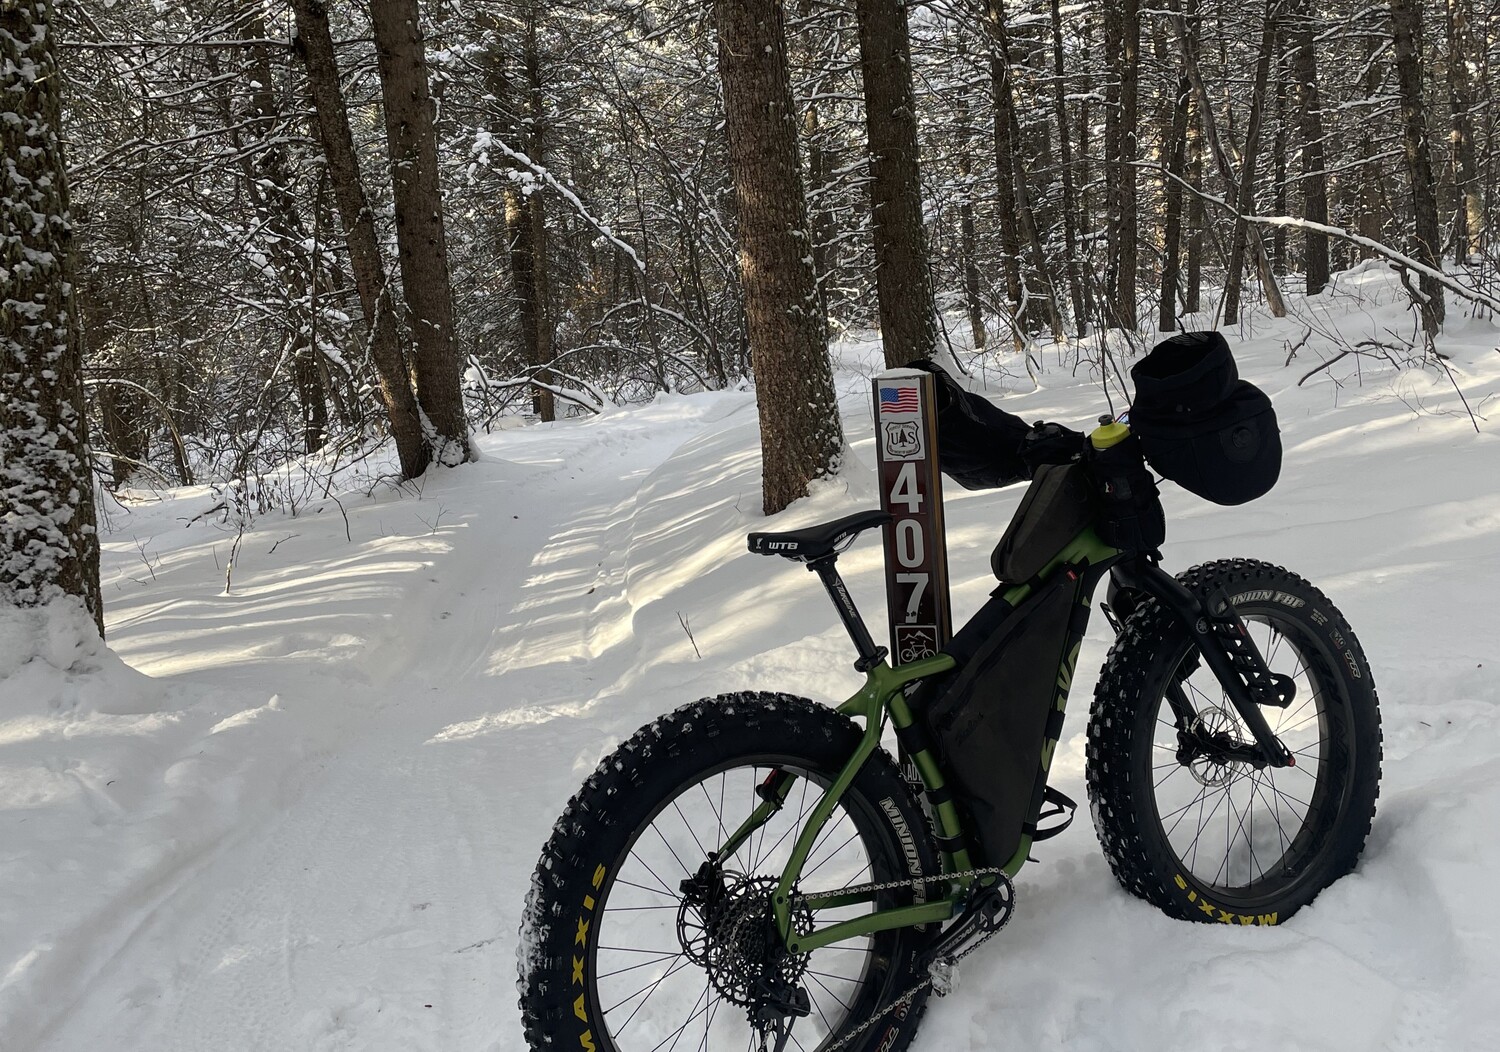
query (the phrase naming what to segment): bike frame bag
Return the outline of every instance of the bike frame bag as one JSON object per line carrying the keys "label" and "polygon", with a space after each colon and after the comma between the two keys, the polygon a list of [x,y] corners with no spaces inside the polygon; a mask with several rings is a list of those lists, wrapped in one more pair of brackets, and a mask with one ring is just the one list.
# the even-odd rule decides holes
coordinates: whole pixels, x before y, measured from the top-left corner
{"label": "bike frame bag", "polygon": [[941,679],[922,684],[911,701],[923,723],[960,809],[966,812],[979,843],[970,845],[988,866],[1005,866],[1019,849],[1023,834],[1033,833],[1046,789],[1045,742],[1057,739],[1063,714],[1057,704],[1067,685],[1059,682],[1061,668],[1086,628],[1087,608],[1078,602],[1079,575],[1060,570],[1036,587],[1018,608],[995,596],[942,649],[957,660],[960,666]]}
{"label": "bike frame bag", "polygon": [[1098,504],[1085,466],[1073,465],[1040,467],[991,561],[1001,580],[1033,586],[1018,606],[995,594],[941,651],[954,657],[958,666],[943,677],[923,682],[910,698],[960,806],[980,842],[971,846],[987,865],[1005,866],[1019,850],[1023,835],[1034,834],[1046,791],[1046,741],[1059,738],[1069,676],[1063,675],[1087,627],[1088,611],[1081,568],[1058,567],[1045,581],[1035,579],[1068,543],[1098,519]]}
{"label": "bike frame bag", "polygon": [[1026,583],[1036,576],[1068,541],[1097,520],[1098,514],[1092,483],[1086,468],[1079,464],[1039,466],[1010,525],[992,553],[991,566],[997,579],[1013,584]]}

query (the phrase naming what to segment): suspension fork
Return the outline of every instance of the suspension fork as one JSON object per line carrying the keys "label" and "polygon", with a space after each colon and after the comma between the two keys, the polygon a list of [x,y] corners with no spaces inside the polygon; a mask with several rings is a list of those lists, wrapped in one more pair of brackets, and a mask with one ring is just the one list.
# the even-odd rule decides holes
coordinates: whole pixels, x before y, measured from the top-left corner
{"label": "suspension fork", "polygon": [[[1263,704],[1286,708],[1293,693],[1290,679],[1272,674],[1239,616],[1222,590],[1209,597],[1207,605],[1149,558],[1144,555],[1118,564],[1112,569],[1116,586],[1148,593],[1160,601],[1188,631],[1198,651],[1219,682],[1254,740],[1259,759],[1270,767],[1295,766],[1295,758],[1273,732],[1260,708]],[[1191,722],[1197,714],[1178,680],[1168,686],[1167,697],[1182,731],[1192,731]]]}

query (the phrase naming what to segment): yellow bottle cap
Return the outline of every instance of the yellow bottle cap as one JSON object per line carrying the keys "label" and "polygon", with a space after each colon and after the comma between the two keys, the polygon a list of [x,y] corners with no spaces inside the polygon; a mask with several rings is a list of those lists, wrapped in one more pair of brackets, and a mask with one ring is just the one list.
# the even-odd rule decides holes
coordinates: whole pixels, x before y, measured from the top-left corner
{"label": "yellow bottle cap", "polygon": [[1123,423],[1113,422],[1095,429],[1090,436],[1090,442],[1096,450],[1104,450],[1116,445],[1125,440],[1130,434],[1130,428]]}

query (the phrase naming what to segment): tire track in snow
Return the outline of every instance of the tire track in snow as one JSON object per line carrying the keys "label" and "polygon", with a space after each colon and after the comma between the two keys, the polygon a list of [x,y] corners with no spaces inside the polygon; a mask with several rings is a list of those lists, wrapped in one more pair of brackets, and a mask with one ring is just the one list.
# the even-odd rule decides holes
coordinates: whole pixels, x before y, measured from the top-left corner
{"label": "tire track in snow", "polygon": [[[671,451],[660,437],[621,443],[571,478],[563,471],[528,483],[526,504],[518,508],[502,467],[483,463],[427,486],[422,497],[447,510],[434,534],[450,547],[402,599],[400,634],[370,657],[384,682],[351,685],[345,697],[327,701],[348,707],[337,747],[304,760],[281,788],[271,819],[224,847],[159,903],[48,1046],[54,1050],[106,1047],[190,1052],[265,1049],[483,1049],[515,1031],[513,937],[521,906],[504,893],[524,886],[534,860],[532,827],[517,834],[514,801],[523,782],[507,761],[518,753],[557,748],[564,713],[595,694],[590,662],[623,638],[608,628],[617,608],[628,623],[617,539],[628,526],[639,479]],[[295,705],[298,669],[294,661],[276,674],[285,699]],[[557,777],[571,787],[578,778],[566,768]]]}

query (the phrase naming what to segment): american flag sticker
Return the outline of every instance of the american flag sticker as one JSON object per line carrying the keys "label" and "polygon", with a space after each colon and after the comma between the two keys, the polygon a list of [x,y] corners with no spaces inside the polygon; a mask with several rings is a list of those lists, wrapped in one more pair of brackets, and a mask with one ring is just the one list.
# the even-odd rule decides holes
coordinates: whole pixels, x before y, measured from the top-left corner
{"label": "american flag sticker", "polygon": [[917,387],[884,387],[879,390],[880,413],[916,413],[919,409],[919,399]]}

